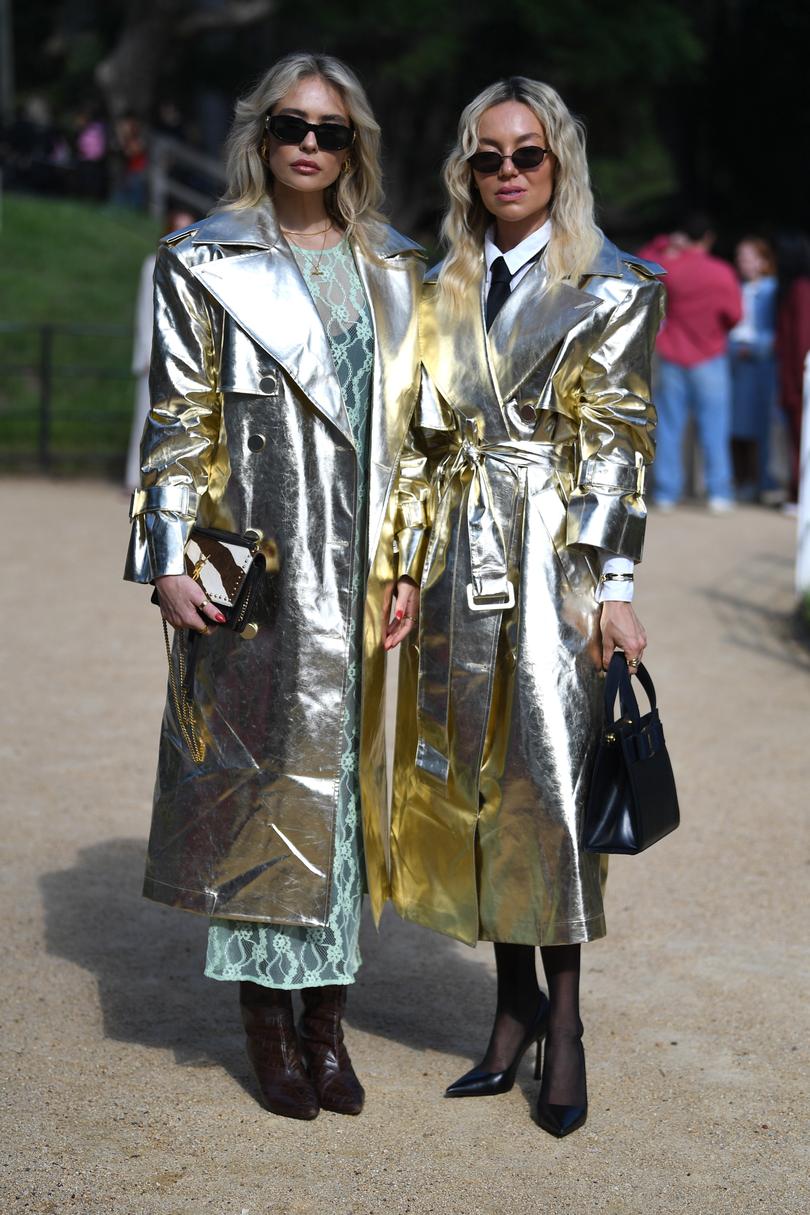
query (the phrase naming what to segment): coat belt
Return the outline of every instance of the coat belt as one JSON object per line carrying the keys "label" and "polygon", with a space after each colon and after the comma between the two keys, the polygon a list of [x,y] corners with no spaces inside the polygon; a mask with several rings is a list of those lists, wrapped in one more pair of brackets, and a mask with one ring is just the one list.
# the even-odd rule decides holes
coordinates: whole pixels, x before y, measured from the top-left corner
{"label": "coat belt", "polygon": [[508,578],[507,552],[502,529],[498,519],[489,471],[492,466],[504,469],[519,483],[520,470],[529,466],[546,466],[555,474],[562,487],[560,472],[570,470],[570,457],[551,444],[516,441],[480,442],[475,424],[471,422],[464,428],[459,446],[446,457],[438,469],[439,484],[446,484],[469,470],[471,474],[467,503],[467,526],[471,575],[471,581],[467,588],[467,600],[470,610],[478,612],[509,610],[515,604],[515,588]]}
{"label": "coat belt", "polygon": [[[465,634],[466,661],[479,674],[494,662],[495,641],[500,625],[500,614],[515,606],[515,587],[508,576],[509,519],[501,519],[490,475],[496,469],[507,472],[515,482],[513,503],[517,503],[524,469],[542,466],[555,478],[565,500],[568,496],[562,476],[571,481],[572,454],[547,443],[512,441],[481,442],[473,421],[466,423],[454,447],[437,468],[436,483],[440,496],[454,480],[469,477],[466,512],[471,580],[466,589],[468,607],[474,613],[485,613],[478,627]],[[418,698],[418,734],[416,766],[444,785],[449,778],[450,765],[449,719],[453,658],[448,661],[446,654],[434,665],[429,644],[425,644],[421,658]],[[489,714],[489,695],[464,709],[464,735],[480,739]],[[468,767],[480,750],[477,744],[469,746]],[[425,663],[426,678],[422,677],[421,663]]]}

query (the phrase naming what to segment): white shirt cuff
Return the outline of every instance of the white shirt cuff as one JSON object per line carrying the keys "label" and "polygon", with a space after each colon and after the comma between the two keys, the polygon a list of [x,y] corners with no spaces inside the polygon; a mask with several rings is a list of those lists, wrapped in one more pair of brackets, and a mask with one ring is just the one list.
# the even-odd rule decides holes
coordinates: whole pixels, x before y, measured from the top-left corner
{"label": "white shirt cuff", "polygon": [[[596,594],[597,602],[612,601],[620,601],[629,602],[633,601],[634,583],[630,581],[615,581],[603,582],[599,581]],[[598,550],[601,560],[601,574],[634,574],[634,562],[628,558],[612,555],[605,550]]]}

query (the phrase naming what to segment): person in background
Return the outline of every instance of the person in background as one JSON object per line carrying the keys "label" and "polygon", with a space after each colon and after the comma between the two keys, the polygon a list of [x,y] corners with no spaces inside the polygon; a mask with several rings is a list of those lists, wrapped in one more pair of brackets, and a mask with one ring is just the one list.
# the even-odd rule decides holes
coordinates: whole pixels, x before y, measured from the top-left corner
{"label": "person in background", "polygon": [[147,200],[147,182],[148,152],[145,132],[140,120],[135,114],[124,114],[116,123],[116,139],[119,164],[119,178],[111,199],[114,205],[144,210]]}
{"label": "person in background", "polygon": [[[145,258],[141,269],[135,307],[132,370],[135,380],[135,399],[130,438],[125,467],[125,487],[131,495],[139,486],[141,479],[140,447],[145,423],[150,409],[150,401],[148,380],[152,347],[153,317],[153,283],[156,255],[151,253]],[[162,235],[167,236],[192,225],[196,219],[190,212],[179,209],[168,210]]]}
{"label": "person in background", "polygon": [[731,383],[727,350],[729,332],[742,317],[741,290],[731,266],[710,254],[716,236],[706,215],[691,216],[674,237],[658,238],[640,251],[642,256],[659,262],[666,271],[665,285],[667,296],[666,320],[656,344],[659,358],[656,400],[658,412],[656,475],[653,500],[661,510],[672,510],[682,495],[684,473],[682,455],[683,432],[690,412],[694,415],[703,456],[709,509],[718,515],[733,509],[733,483],[730,451]]}
{"label": "person in background", "polygon": [[794,231],[783,234],[778,243],[777,252],[778,275],[776,341],[780,401],[787,423],[790,445],[790,482],[785,512],[792,515],[796,513],[799,493],[799,468],[801,444],[804,362],[810,347],[810,242],[804,232]]}
{"label": "person in background", "polygon": [[746,236],[738,243],[734,259],[742,282],[743,317],[729,334],[729,350],[732,379],[732,453],[738,499],[753,501],[767,490],[769,440],[776,383],[774,346],[776,294],[775,257],[770,245],[759,236]]}
{"label": "person in background", "polygon": [[77,114],[75,125],[75,177],[76,191],[80,197],[97,202],[104,201],[108,190],[108,145],[107,130],[98,106],[89,106]]}

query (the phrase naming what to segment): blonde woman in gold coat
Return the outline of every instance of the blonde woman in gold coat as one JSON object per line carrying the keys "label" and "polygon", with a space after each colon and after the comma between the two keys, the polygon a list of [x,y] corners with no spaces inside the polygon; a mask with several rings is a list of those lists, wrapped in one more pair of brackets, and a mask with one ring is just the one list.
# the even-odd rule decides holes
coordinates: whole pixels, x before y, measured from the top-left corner
{"label": "blonde woman in gold coat", "polygon": [[[491,1095],[511,1089],[522,1054],[546,1040],[537,1120],[552,1135],[566,1135],[586,1121],[587,1101],[579,1002],[580,944],[603,936],[605,859],[580,851],[579,829],[602,712],[602,670],[618,646],[634,669],[646,646],[646,636],[629,600],[645,533],[644,470],[653,457],[650,358],[663,303],[656,267],[620,251],[595,227],[582,129],[553,88],[518,76],[489,87],[462,113],[457,144],[444,169],[450,205],[443,230],[450,254],[427,278],[419,323],[425,382],[403,467],[399,522],[400,573],[421,581],[419,640],[403,654],[391,843],[392,897],[401,915],[471,944],[482,938],[495,942],[498,991],[494,1028],[482,1062],[446,1090],[451,1097]],[[540,946],[550,998],[537,987],[534,947]]]}
{"label": "blonde woman in gold coat", "polygon": [[[133,495],[133,530],[126,577],[156,584],[164,617],[177,629],[201,633],[194,679],[195,714],[205,751],[200,762],[190,753],[169,695],[164,716],[144,893],[153,900],[210,916],[206,975],[239,984],[243,1022],[263,1101],[276,1114],[309,1120],[322,1109],[359,1114],[364,1094],[343,1042],[342,1017],[346,993],[357,972],[360,909],[366,881],[378,909],[388,890],[382,832],[387,830],[382,649],[395,573],[393,545],[396,472],[419,384],[416,309],[423,269],[418,249],[380,218],[379,130],[360,84],[344,63],[329,57],[297,54],[278,62],[238,105],[229,143],[227,202],[208,218],[164,240],[157,259],[150,411],[141,448],[142,487]],[[241,636],[220,627],[224,620],[184,570],[183,545],[194,524],[257,536],[269,569],[254,618]],[[391,635],[397,639],[410,629],[409,588],[402,590]],[[301,991],[304,1015],[295,1029],[291,991]]]}

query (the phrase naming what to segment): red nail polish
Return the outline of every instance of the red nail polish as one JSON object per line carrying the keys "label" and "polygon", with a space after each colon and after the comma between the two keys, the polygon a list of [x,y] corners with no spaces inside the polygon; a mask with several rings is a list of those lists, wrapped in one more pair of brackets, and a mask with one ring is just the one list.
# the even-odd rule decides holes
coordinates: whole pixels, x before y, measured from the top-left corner
{"label": "red nail polish", "polygon": [[404,614],[404,610],[398,609],[395,613],[395,618],[398,622],[403,618]]}
{"label": "red nail polish", "polygon": [[216,619],[218,623],[222,624],[226,623],[226,618],[222,613],[218,612],[216,614]]}

